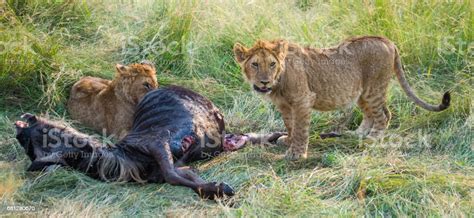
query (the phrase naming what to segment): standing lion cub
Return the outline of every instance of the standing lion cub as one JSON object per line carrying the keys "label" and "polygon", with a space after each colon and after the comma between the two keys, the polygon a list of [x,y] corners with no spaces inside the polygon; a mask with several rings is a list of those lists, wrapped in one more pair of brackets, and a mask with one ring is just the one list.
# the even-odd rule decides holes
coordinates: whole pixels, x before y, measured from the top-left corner
{"label": "standing lion cub", "polygon": [[440,105],[430,105],[417,97],[407,82],[396,46],[386,38],[373,36],[365,36],[346,40],[336,47],[323,49],[304,47],[283,40],[271,41],[258,41],[253,47],[248,49],[237,42],[234,46],[234,53],[236,61],[240,64],[243,74],[256,92],[264,94],[273,102],[281,113],[289,136],[280,138],[280,142],[290,146],[285,157],[292,159],[306,158],[307,152],[311,110],[329,111],[348,106],[355,102],[363,110],[364,118],[356,133],[373,137],[379,137],[387,127],[391,117],[390,113],[386,105],[386,95],[391,76],[394,72],[403,89],[409,98],[418,105],[427,110],[434,111],[442,111],[450,105],[450,94],[446,91]]}
{"label": "standing lion cub", "polygon": [[132,64],[127,66],[118,64],[116,66],[116,76],[112,81],[94,77],[85,77],[81,79],[73,85],[68,102],[68,110],[72,118],[97,131],[105,131],[105,133],[119,139],[126,135],[131,128],[136,105],[146,93],[158,87],[155,67],[150,63],[145,61],[139,64]]}

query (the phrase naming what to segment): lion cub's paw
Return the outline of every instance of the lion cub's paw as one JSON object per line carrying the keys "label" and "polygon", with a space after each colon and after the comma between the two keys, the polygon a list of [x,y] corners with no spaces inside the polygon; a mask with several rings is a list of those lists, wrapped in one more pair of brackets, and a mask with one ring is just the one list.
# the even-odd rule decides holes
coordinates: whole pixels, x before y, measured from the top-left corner
{"label": "lion cub's paw", "polygon": [[286,151],[285,158],[285,159],[293,161],[293,160],[306,159],[307,157],[307,153],[303,152],[296,152],[294,149],[290,148]]}
{"label": "lion cub's paw", "polygon": [[285,146],[289,147],[290,145],[290,138],[286,135],[282,135],[284,136],[279,137],[276,142],[276,145],[281,146]]}
{"label": "lion cub's paw", "polygon": [[372,140],[376,140],[383,139],[384,137],[384,131],[382,130],[376,130],[372,129],[367,137],[368,138]]}

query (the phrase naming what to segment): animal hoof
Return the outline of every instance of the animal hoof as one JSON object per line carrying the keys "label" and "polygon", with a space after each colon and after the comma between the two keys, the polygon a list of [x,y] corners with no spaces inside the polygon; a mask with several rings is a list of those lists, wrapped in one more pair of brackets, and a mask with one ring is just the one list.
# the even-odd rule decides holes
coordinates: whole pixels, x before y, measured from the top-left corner
{"label": "animal hoof", "polygon": [[199,188],[197,192],[201,198],[206,199],[213,200],[217,198],[222,198],[226,196],[231,197],[236,194],[232,187],[225,183],[221,183],[218,185],[214,182],[210,182],[212,183],[205,184]]}
{"label": "animal hoof", "polygon": [[306,159],[307,157],[307,153],[296,152],[291,148],[287,150],[285,155],[285,159],[292,161],[302,159]]}
{"label": "animal hoof", "polygon": [[286,135],[284,135],[280,137],[276,140],[276,144],[279,146],[288,146],[290,145],[289,141],[290,141],[289,137]]}
{"label": "animal hoof", "polygon": [[235,192],[231,186],[225,183],[220,183],[219,188],[219,189],[223,194],[224,195],[230,197],[234,196],[235,194]]}
{"label": "animal hoof", "polygon": [[276,144],[278,143],[278,139],[279,139],[284,136],[287,136],[287,133],[285,132],[275,132],[270,134],[269,134],[267,139],[266,141],[270,144]]}

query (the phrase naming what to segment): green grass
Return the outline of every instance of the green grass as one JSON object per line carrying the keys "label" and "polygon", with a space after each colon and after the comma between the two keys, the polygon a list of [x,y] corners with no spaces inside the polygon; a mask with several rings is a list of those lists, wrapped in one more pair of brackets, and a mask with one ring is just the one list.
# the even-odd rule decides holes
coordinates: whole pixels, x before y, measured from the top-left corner
{"label": "green grass", "polygon": [[[109,215],[152,215],[175,216],[198,215],[259,216],[285,215],[290,216],[361,216],[465,216],[474,213],[473,93],[472,68],[474,25],[472,1],[414,1],[392,2],[383,0],[350,2],[306,0],[284,1],[120,1],[88,1],[58,0],[12,1],[0,1],[0,188],[0,214],[6,213],[6,205],[34,205],[38,214],[86,216]],[[355,108],[349,112],[313,113],[308,160],[286,162],[283,157],[286,148],[253,146],[206,161],[193,164],[206,180],[229,182],[238,190],[237,195],[229,201],[217,203],[198,199],[190,190],[165,184],[134,184],[104,183],[89,178],[80,173],[63,169],[40,173],[28,173],[24,171],[30,162],[14,138],[13,121],[23,112],[34,112],[70,122],[65,106],[70,87],[82,76],[89,75],[112,78],[114,63],[129,63],[145,59],[155,61],[160,85],[178,84],[191,88],[213,100],[226,116],[227,129],[232,132],[264,132],[285,130],[280,117],[272,105],[251,92],[232,56],[232,46],[237,41],[249,46],[257,39],[283,38],[306,45],[329,47],[348,37],[356,35],[383,35],[394,41],[400,49],[409,82],[423,99],[436,103],[444,91],[450,90],[453,98],[450,109],[440,113],[427,112],[409,101],[395,80],[389,93],[389,106],[394,116],[386,140],[375,144],[349,136],[323,140],[318,138],[318,132],[328,132],[348,119],[346,128],[355,129],[361,120],[361,111]]]}

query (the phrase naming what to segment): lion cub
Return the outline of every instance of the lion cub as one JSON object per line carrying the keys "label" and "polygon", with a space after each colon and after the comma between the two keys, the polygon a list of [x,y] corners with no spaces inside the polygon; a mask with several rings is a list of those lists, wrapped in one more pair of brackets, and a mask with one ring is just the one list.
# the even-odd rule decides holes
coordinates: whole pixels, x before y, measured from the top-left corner
{"label": "lion cub", "polygon": [[386,95],[391,76],[395,74],[404,91],[412,101],[426,110],[435,111],[445,110],[450,104],[450,94],[446,91],[440,105],[432,105],[428,104],[416,96],[406,80],[397,48],[392,42],[385,38],[374,36],[365,36],[346,40],[336,47],[323,49],[304,47],[283,40],[271,41],[259,41],[251,48],[246,48],[238,43],[235,44],[233,49],[236,61],[240,64],[243,74],[256,92],[266,95],[276,106],[281,113],[288,132],[288,137],[282,137],[280,142],[290,146],[285,157],[292,159],[306,158],[307,152],[311,110],[329,111],[348,106],[355,102],[362,109],[364,116],[363,120],[356,132],[361,135],[368,135],[372,137],[379,137],[388,126],[391,116],[386,104]]}
{"label": "lion cub", "polygon": [[105,131],[105,134],[110,135],[120,140],[123,136],[125,136],[132,126],[134,112],[137,104],[146,93],[158,87],[155,67],[150,62],[143,62],[139,64],[132,64],[127,66],[119,64],[116,65],[116,76],[112,81],[94,77],[84,77],[74,84],[71,90],[68,102],[68,110],[72,118],[97,131]]}

